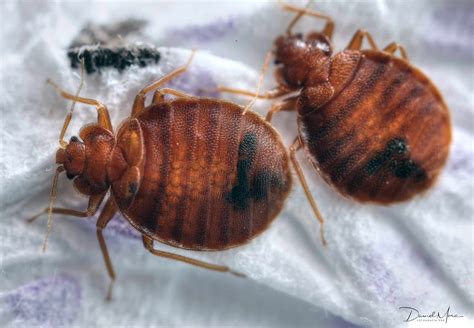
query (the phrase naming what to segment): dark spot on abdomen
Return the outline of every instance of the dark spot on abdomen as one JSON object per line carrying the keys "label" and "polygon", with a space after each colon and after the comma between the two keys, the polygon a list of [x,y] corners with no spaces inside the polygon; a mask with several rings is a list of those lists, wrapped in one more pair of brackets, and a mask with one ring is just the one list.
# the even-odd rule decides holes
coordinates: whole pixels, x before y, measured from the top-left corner
{"label": "dark spot on abdomen", "polygon": [[391,167],[393,175],[401,179],[406,179],[412,177],[417,181],[422,181],[427,178],[426,173],[418,164],[411,159],[403,159],[399,161],[396,160],[391,163]]}
{"label": "dark spot on abdomen", "polygon": [[384,150],[376,153],[368,162],[365,166],[365,170],[368,175],[374,175],[384,168],[389,167],[392,175],[400,179],[415,178],[416,181],[421,181],[426,179],[426,173],[415,161],[410,158],[409,146],[406,140],[402,138],[394,138],[387,143]]}
{"label": "dark spot on abdomen", "polygon": [[269,193],[270,189],[275,188],[284,188],[284,184],[282,180],[281,180],[279,176],[269,171],[264,170],[257,173],[253,181],[251,190],[251,194],[253,198],[257,201],[262,200],[267,198]]}
{"label": "dark spot on abdomen", "polygon": [[406,142],[403,138],[394,138],[387,143],[384,150],[376,153],[369,161],[365,166],[365,170],[368,175],[373,175],[379,171],[387,162],[391,161],[398,156],[404,154],[408,152],[408,146]]}
{"label": "dark spot on abdomen", "polygon": [[229,194],[227,195],[226,200],[233,204],[236,209],[244,209],[248,207],[248,202],[251,197],[248,173],[253,163],[255,156],[257,145],[257,138],[255,134],[251,133],[246,133],[239,145],[239,149],[237,167],[237,181]]}
{"label": "dark spot on abdomen", "polygon": [[253,133],[246,133],[240,143],[237,166],[237,179],[236,183],[232,188],[230,192],[226,195],[225,199],[234,206],[234,209],[243,210],[249,207],[251,200],[259,201],[267,198],[271,188],[276,187],[283,187],[283,182],[277,175],[268,170],[261,170],[256,173],[253,179],[250,179],[249,173],[254,161],[257,148],[257,136]]}
{"label": "dark spot on abdomen", "polygon": [[350,178],[345,186],[348,193],[362,199],[379,200],[383,202],[387,202],[385,197],[392,197],[406,189],[408,185],[423,183],[428,178],[426,172],[416,161],[411,158],[410,149],[407,140],[401,137],[397,137],[388,141],[383,149],[374,153],[372,157],[368,159],[361,169]]}

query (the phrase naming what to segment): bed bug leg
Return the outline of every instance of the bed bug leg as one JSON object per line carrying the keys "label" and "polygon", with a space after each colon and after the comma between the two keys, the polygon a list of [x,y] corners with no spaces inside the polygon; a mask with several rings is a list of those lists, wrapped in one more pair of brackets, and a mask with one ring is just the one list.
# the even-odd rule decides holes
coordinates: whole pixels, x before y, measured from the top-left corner
{"label": "bed bug leg", "polygon": [[361,29],[359,29],[354,35],[353,37],[346,48],[346,49],[351,50],[360,50],[362,47],[362,43],[365,37],[367,39],[372,50],[378,50],[378,48],[373,38],[369,32],[365,30]]}
{"label": "bed bug leg", "polygon": [[165,94],[169,94],[179,98],[193,98],[193,96],[179,91],[174,89],[168,88],[164,88],[162,89],[156,90],[153,96],[152,103],[153,104],[158,104],[164,101],[165,101]]}
{"label": "bed bug leg", "polygon": [[52,188],[51,197],[51,206],[46,208],[37,214],[27,219],[28,224],[34,221],[39,217],[44,214],[49,213],[48,222],[48,226],[47,231],[43,245],[43,252],[45,252],[47,245],[48,238],[52,229],[52,214],[61,214],[69,216],[79,217],[86,218],[94,215],[97,211],[102,201],[105,196],[105,193],[99,195],[91,196],[86,211],[80,211],[71,209],[59,208],[51,207],[55,199],[55,191],[56,187],[57,175],[55,175]]}
{"label": "bed bug leg", "polygon": [[143,239],[144,247],[154,255],[183,262],[196,266],[207,269],[215,271],[224,272],[228,272],[240,277],[247,277],[243,274],[232,270],[229,267],[212,264],[194,259],[190,258],[180,255],[168,252],[156,250],[153,246],[153,239],[144,235],[143,234]]}
{"label": "bed bug leg", "polygon": [[164,100],[164,94],[159,90],[155,90],[152,100],[152,104],[158,104],[163,102]]}
{"label": "bed bug leg", "polygon": [[383,51],[389,53],[393,55],[398,49],[400,53],[400,54],[403,59],[408,61],[408,58],[407,53],[404,47],[398,43],[394,42],[392,42],[383,49]]}
{"label": "bed bug leg", "polygon": [[273,99],[281,97],[295,91],[287,87],[282,83],[280,83],[279,86],[274,89],[261,93],[253,91],[239,89],[231,88],[223,86],[218,86],[217,91],[225,93],[229,93],[234,94],[245,96],[252,97],[259,99]]}
{"label": "bed bug leg", "polygon": [[195,55],[196,50],[192,50],[192,53],[188,60],[186,64],[180,67],[169,73],[163,77],[147,86],[140,91],[137,95],[133,104],[131,116],[134,117],[138,115],[144,108],[145,97],[147,93],[157,89],[164,84],[168,82],[178,76],[184,73],[189,67]]}
{"label": "bed bug leg", "polygon": [[[74,100],[71,105],[70,110],[66,117],[61,130],[59,138],[59,143],[63,149],[67,146],[67,142],[64,140],[64,136],[66,132],[68,126],[72,118],[72,117],[75,107],[76,102]],[[84,74],[85,68],[84,59],[83,56],[80,60],[80,83],[76,92],[75,96],[78,97],[82,88],[84,84]]]}
{"label": "bed bug leg", "polygon": [[270,61],[272,54],[270,50],[266,55],[264,61],[261,72],[259,78],[258,84],[256,90],[255,95],[251,101],[245,106],[242,115],[243,115],[250,109],[258,98],[263,81],[265,74],[269,66]]}
{"label": "bed bug leg", "polygon": [[281,102],[273,104],[270,109],[267,113],[266,117],[266,121],[271,122],[273,115],[274,114],[281,111],[291,111],[296,110],[298,96],[288,98]]}
{"label": "bed bug leg", "polygon": [[297,137],[294,143],[290,147],[290,158],[299,179],[312,209],[317,219],[320,223],[320,234],[321,240],[324,246],[328,245],[324,236],[324,220],[314,199],[308,186],[302,170],[296,157],[296,152],[301,149],[301,142],[298,137]]}
{"label": "bed bug leg", "polygon": [[[47,83],[51,84],[60,94],[63,98],[75,101],[76,102],[91,105],[96,107],[98,114],[97,120],[99,125],[104,128],[112,132],[113,130],[108,111],[105,105],[97,100],[93,99],[85,98],[73,95],[61,89],[57,84],[52,81],[48,79]],[[68,126],[72,116],[72,110],[66,118],[63,128],[62,128],[60,140],[61,146],[64,146],[62,139]]]}
{"label": "bed bug leg", "polygon": [[240,89],[236,89],[222,86],[219,86],[218,89],[219,92],[228,93],[246,96],[251,97],[256,97],[259,99],[273,99],[281,97],[293,92],[293,90],[281,87],[278,87],[272,90],[266,91],[265,93],[259,94],[258,94],[253,91],[244,90]]}
{"label": "bed bug leg", "polygon": [[284,10],[292,12],[296,12],[297,14],[289,24],[287,28],[287,34],[292,36],[292,29],[301,18],[306,15],[326,20],[325,28],[324,26],[322,33],[327,36],[331,41],[335,25],[335,24],[332,18],[328,16],[318,12],[314,11],[308,9],[311,4],[314,0],[308,1],[306,7],[302,8],[285,3],[283,1],[279,0],[279,4]]}
{"label": "bed bug leg", "polygon": [[131,117],[135,117],[142,112],[145,107],[145,94],[142,94],[140,93],[136,95],[132,108],[132,110]]}
{"label": "bed bug leg", "polygon": [[176,97],[183,98],[192,98],[193,96],[177,90],[169,88],[162,88],[164,89],[160,89],[159,91],[164,94],[168,94],[172,95]]}
{"label": "bed bug leg", "polygon": [[118,208],[113,198],[114,197],[109,197],[98,219],[96,224],[98,241],[103,255],[104,260],[110,280],[106,300],[110,301],[112,296],[112,291],[116,276],[113,267],[109,254],[103,233],[103,230],[113,217],[118,210]]}
{"label": "bed bug leg", "polygon": [[[89,217],[95,214],[102,201],[102,200],[105,195],[101,194],[102,195],[90,196],[89,201],[86,211],[80,211],[71,209],[59,208],[53,208],[52,211],[53,214],[61,214],[70,216],[81,217]],[[33,216],[26,220],[28,223],[32,223],[34,221],[39,217],[44,214],[48,213],[49,207],[45,208],[45,209]]]}
{"label": "bed bug leg", "polygon": [[[59,143],[62,148],[64,148],[67,146],[67,142],[64,139],[65,134],[71,120],[75,107],[76,101],[73,101],[71,105],[70,109],[66,117],[61,130],[59,138]],[[81,70],[80,77],[80,83],[76,92],[75,97],[78,97],[83,86],[84,82],[84,58],[80,58],[80,66]],[[59,90],[60,90],[57,86],[56,84],[49,80],[47,80],[47,83],[50,83],[54,87]]]}

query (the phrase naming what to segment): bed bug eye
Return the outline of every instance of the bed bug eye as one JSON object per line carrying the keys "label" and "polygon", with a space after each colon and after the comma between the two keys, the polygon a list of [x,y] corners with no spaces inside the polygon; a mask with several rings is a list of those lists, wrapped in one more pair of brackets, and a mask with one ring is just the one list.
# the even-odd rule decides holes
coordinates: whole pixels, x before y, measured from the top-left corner
{"label": "bed bug eye", "polygon": [[79,142],[79,140],[77,136],[72,136],[70,139],[70,143]]}
{"label": "bed bug eye", "polygon": [[332,51],[329,45],[325,43],[318,43],[317,46],[317,48],[321,50],[325,55],[329,55],[333,52]]}

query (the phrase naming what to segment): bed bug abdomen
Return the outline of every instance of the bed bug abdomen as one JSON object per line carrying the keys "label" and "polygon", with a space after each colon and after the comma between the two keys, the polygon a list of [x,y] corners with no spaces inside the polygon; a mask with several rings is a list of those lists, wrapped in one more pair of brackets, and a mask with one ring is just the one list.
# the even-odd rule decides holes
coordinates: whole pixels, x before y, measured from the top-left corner
{"label": "bed bug abdomen", "polygon": [[[344,194],[362,201],[389,203],[405,200],[430,187],[446,162],[451,136],[449,112],[437,89],[423,73],[403,60],[378,51],[362,50],[362,57],[350,82],[322,107],[305,109],[308,114],[299,117],[300,135],[304,145],[311,155],[312,163],[319,169],[326,180]],[[311,98],[304,105],[311,107]]]}
{"label": "bed bug abdomen", "polygon": [[232,103],[209,99],[183,98],[151,106],[137,117],[143,134],[144,150],[144,166],[141,172],[141,182],[131,205],[121,210],[131,223],[139,230],[156,240],[182,248],[205,250],[219,250],[243,244],[264,230],[280,211],[291,187],[291,181],[287,153],[276,131],[257,114],[249,112],[242,116],[242,108]]}

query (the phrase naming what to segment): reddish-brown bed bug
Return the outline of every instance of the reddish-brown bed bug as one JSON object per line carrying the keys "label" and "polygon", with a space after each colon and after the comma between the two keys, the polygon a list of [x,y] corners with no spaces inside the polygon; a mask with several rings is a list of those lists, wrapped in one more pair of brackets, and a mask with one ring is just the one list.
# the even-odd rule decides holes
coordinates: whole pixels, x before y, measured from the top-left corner
{"label": "reddish-brown bed bug", "polygon": [[[135,99],[130,117],[124,121],[115,135],[105,105],[96,100],[75,96],[55,87],[64,98],[97,107],[98,123],[84,126],[77,137],[72,137],[68,144],[63,138],[71,117],[71,112],[67,117],[60,135],[60,146],[56,155],[57,170],[53,182],[50,206],[41,213],[50,213],[44,248],[51,228],[51,215],[55,213],[80,217],[88,217],[95,214],[110,188],[110,194],[97,221],[97,236],[111,281],[107,295],[110,300],[115,275],[102,232],[117,211],[121,212],[133,227],[142,233],[145,248],[155,255],[185,262],[212,270],[236,273],[225,267],[154,249],[153,242],[158,241],[176,247],[199,251],[214,251],[226,249],[244,244],[265,230],[281,210],[292,184],[288,155],[278,132],[259,115],[250,111],[245,116],[241,106],[223,100],[194,97],[172,89],[157,89],[178,75],[185,72],[191,61],[192,55],[188,63],[141,90]],[[89,196],[88,208],[84,212],[54,207],[58,174],[65,171],[80,193]],[[156,89],[150,105],[145,107],[145,95]],[[165,94],[174,95],[175,99],[165,100]]]}
{"label": "reddish-brown bed bug", "polygon": [[[279,111],[297,111],[298,136],[291,148],[291,158],[308,198],[313,201],[302,172],[295,156],[296,151],[304,148],[314,167],[330,185],[342,194],[358,201],[386,204],[407,200],[432,186],[447,160],[451,138],[450,114],[438,90],[422,72],[409,63],[405,49],[397,43],[391,43],[380,52],[370,34],[363,30],[357,31],[345,50],[332,56],[332,38],[334,23],[330,17],[319,13],[280,2],[284,9],[298,13],[288,26],[286,33],[275,40],[273,52],[277,66],[276,75],[278,87],[260,95],[248,91],[221,87],[221,91],[269,99],[297,94],[273,105],[267,115],[267,121],[271,120],[273,114]],[[293,26],[304,14],[326,20],[326,24],[322,32],[312,32],[305,35],[292,33]],[[371,50],[361,50],[364,37],[368,39]],[[398,49],[402,58],[393,56]]]}

